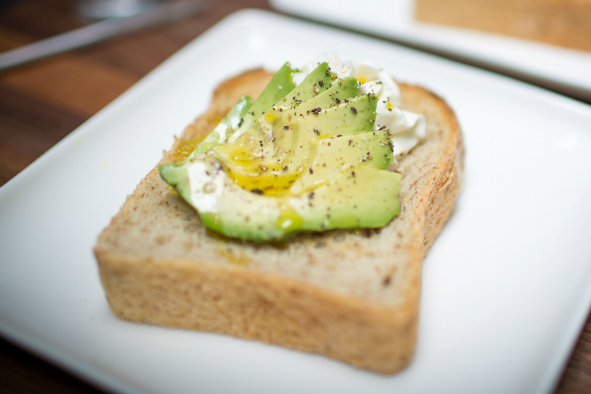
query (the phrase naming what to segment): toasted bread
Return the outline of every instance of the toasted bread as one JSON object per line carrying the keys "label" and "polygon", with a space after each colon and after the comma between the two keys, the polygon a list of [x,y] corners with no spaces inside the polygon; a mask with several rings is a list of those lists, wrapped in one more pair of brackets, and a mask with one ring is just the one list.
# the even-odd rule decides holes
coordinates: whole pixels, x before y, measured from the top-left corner
{"label": "toasted bread", "polygon": [[[159,178],[157,169],[152,170],[141,182],[99,238],[95,252],[107,300],[114,314],[129,321],[226,334],[320,354],[363,368],[386,374],[397,372],[410,363],[416,342],[422,266],[423,259],[451,213],[460,188],[463,165],[463,146],[461,132],[454,113],[442,99],[420,87],[400,83],[403,108],[424,114],[427,120],[427,137],[411,153],[399,160],[401,176],[401,213],[382,229],[337,230],[320,233],[301,234],[283,243],[250,243],[221,237],[208,231],[199,220],[198,214]],[[221,84],[215,91],[210,108],[186,129],[159,164],[173,161],[184,143],[207,134],[242,95],[257,97],[273,74],[259,69],[244,73]]]}

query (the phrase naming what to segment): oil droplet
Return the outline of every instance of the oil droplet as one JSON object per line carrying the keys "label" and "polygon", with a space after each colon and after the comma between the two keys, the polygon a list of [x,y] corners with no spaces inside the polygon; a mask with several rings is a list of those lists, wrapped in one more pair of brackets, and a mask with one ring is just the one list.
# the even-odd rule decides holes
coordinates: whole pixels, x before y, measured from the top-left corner
{"label": "oil droplet", "polygon": [[299,229],[303,226],[304,222],[303,218],[298,214],[292,206],[285,202],[280,204],[280,215],[276,223],[276,226],[281,229],[288,231],[294,231]]}
{"label": "oil droplet", "polygon": [[241,251],[237,252],[229,248],[221,248],[217,250],[218,254],[222,256],[228,263],[235,265],[244,266],[248,265],[251,261],[249,257],[245,253]]}
{"label": "oil droplet", "polygon": [[278,111],[270,111],[264,115],[264,119],[266,123],[270,124],[274,124],[273,123],[275,120],[280,114],[280,112]]}
{"label": "oil droplet", "polygon": [[289,195],[289,190],[291,186],[298,178],[301,174],[301,171],[295,172],[281,173],[281,167],[273,168],[269,171],[263,172],[251,170],[251,171],[243,167],[241,171],[233,171],[229,172],[229,175],[238,186],[250,191],[257,189],[263,191],[263,194],[267,196],[282,196]]}
{"label": "oil droplet", "polygon": [[203,140],[203,136],[199,138],[194,138],[181,141],[178,146],[176,150],[172,152],[172,157],[174,161],[178,161],[183,160],[189,156],[196,148],[199,143]]}

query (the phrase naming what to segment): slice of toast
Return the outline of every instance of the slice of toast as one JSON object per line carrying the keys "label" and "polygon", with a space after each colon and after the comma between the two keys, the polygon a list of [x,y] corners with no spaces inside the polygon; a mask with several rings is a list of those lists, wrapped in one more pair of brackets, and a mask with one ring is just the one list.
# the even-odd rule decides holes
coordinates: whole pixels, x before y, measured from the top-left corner
{"label": "slice of toast", "polygon": [[[321,354],[363,368],[386,374],[393,373],[409,364],[415,347],[421,282],[422,260],[452,211],[460,188],[463,165],[463,146],[461,133],[454,113],[443,100],[421,87],[401,84],[402,108],[424,114],[427,120],[427,137],[410,154],[400,160],[401,184],[401,213],[382,229],[342,230],[299,235],[281,244],[257,244],[225,238],[208,231],[201,223],[195,210],[187,204],[159,177],[157,169],[153,169],[141,182],[99,238],[95,251],[101,278],[108,302],[114,314],[123,319],[169,327],[215,332]],[[216,88],[210,108],[186,129],[159,164],[174,161],[183,145],[209,132],[242,95],[258,96],[273,75],[263,70],[253,70],[228,80]]]}

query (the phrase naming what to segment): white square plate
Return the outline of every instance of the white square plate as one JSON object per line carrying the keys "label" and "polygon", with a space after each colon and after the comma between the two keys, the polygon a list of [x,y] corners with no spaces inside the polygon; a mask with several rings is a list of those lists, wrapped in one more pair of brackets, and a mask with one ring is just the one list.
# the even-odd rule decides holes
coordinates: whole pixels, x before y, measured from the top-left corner
{"label": "white square plate", "polygon": [[362,31],[399,41],[406,44],[467,61],[473,64],[481,65],[502,73],[514,76],[583,100],[591,101],[591,53],[584,51],[565,48],[533,41],[471,30],[417,22],[414,17],[413,0],[365,0],[361,3],[357,0],[269,0],[276,9],[307,18]]}
{"label": "white square plate", "polygon": [[[0,189],[0,333],[79,375],[109,389],[130,392],[270,392],[398,392],[545,393],[553,389],[591,304],[591,107],[521,83],[390,44],[328,29],[260,11],[243,11],[230,16],[184,48]],[[275,69],[288,59],[297,66],[329,49],[344,59],[369,60],[403,80],[421,83],[446,98],[456,112],[463,128],[467,150],[464,187],[456,210],[425,261],[420,328],[415,358],[410,367],[395,376],[381,376],[318,356],[224,336],[134,324],[115,318],[107,307],[92,251],[96,238],[141,178],[153,167],[185,125],[206,108],[213,89],[222,79],[260,65]]]}

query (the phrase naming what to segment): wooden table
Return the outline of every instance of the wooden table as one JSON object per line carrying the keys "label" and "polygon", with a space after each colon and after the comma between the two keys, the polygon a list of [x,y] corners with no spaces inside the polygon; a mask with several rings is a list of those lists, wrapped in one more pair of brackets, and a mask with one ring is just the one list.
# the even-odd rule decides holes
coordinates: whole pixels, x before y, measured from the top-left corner
{"label": "wooden table", "polygon": [[[227,15],[241,8],[252,7],[270,9],[266,0],[236,0],[220,1],[210,0],[210,8],[204,13],[177,23],[133,34],[14,69],[0,74],[0,186],[8,181],[69,133],[122,93],[164,60]],[[82,26],[82,22],[75,17],[74,11],[75,0],[34,0],[9,2],[0,0],[0,52],[4,51]],[[0,392],[21,393],[95,393],[101,391],[0,338]],[[570,359],[556,392],[562,394],[591,392],[591,320],[589,320]]]}

